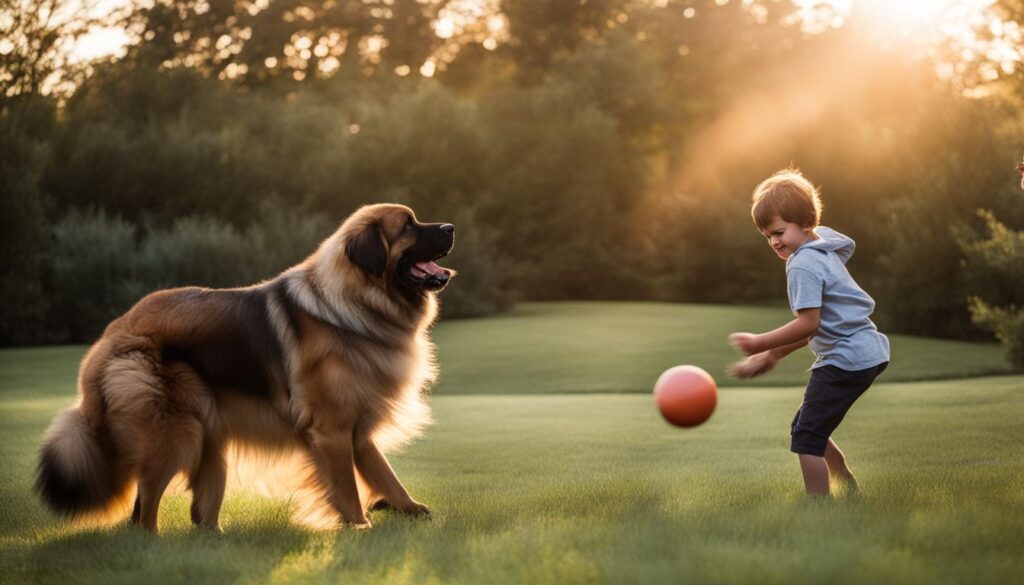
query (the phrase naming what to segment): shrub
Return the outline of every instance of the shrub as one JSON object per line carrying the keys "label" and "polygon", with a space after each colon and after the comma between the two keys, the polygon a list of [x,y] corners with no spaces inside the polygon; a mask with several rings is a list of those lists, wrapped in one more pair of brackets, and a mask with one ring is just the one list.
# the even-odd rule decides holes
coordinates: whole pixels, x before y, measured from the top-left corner
{"label": "shrub", "polygon": [[508,282],[509,277],[496,261],[494,237],[488,229],[478,221],[471,210],[463,210],[450,219],[456,226],[456,245],[451,255],[443,260],[441,264],[456,270],[458,274],[450,286],[441,294],[442,304],[442,316],[446,318],[475,317],[494,313],[508,308],[515,299]]}
{"label": "shrub", "polygon": [[1006,308],[988,305],[978,297],[969,297],[968,306],[974,322],[979,325],[993,331],[997,339],[1003,344],[1008,360],[1018,370],[1024,370],[1024,310],[1013,305]]}
{"label": "shrub", "polygon": [[118,217],[110,217],[103,211],[72,211],[54,226],[54,248],[50,261],[53,288],[51,296],[53,307],[49,316],[50,328],[59,339],[77,341],[88,341],[95,339],[112,318],[128,309],[136,299],[133,292],[139,288],[134,281],[134,265],[136,261],[136,227]]}
{"label": "shrub", "polygon": [[1021,304],[1024,300],[1024,231],[1015,231],[998,221],[992,212],[980,209],[977,214],[984,220],[988,234],[985,238],[971,240],[964,234],[957,240],[966,256],[965,269],[973,290],[977,293],[968,298],[968,308],[975,323],[993,332],[998,340],[1004,345],[1009,359],[1015,368],[1024,370],[1024,308]]}
{"label": "shrub", "polygon": [[[55,247],[51,259],[54,292],[49,330],[57,340],[90,341],[96,338],[106,325],[147,293],[160,289],[184,286],[225,287],[245,286],[269,279],[308,256],[336,227],[323,214],[304,214],[273,199],[256,212],[259,221],[244,230],[210,217],[192,216],[177,220],[170,226],[141,230],[120,217],[111,217],[101,210],[68,213],[54,228]],[[506,308],[511,300],[502,274],[493,261],[493,245],[483,230],[474,229],[473,213],[465,211],[452,218],[459,227],[459,246],[446,264],[462,272],[453,287],[444,293],[444,316],[465,317],[490,313]]]}

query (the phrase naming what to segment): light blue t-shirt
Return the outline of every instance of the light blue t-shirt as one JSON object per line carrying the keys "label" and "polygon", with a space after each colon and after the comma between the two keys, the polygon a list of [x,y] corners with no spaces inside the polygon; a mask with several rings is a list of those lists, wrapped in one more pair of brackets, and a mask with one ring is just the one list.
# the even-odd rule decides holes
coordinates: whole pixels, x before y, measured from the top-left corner
{"label": "light blue t-shirt", "polygon": [[814,230],[820,238],[803,243],[787,260],[786,268],[789,302],[794,315],[799,309],[820,308],[820,326],[808,345],[817,357],[812,369],[828,365],[833,365],[848,371],[864,370],[890,360],[890,343],[869,318],[875,307],[875,301],[858,286],[844,265],[854,252],[855,242],[848,237],[827,227],[820,226]]}

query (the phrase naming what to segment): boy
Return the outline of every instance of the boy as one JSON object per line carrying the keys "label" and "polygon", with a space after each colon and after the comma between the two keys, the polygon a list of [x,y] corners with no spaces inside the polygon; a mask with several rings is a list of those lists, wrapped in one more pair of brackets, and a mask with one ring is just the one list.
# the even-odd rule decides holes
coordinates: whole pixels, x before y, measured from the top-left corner
{"label": "boy", "polygon": [[846,465],[844,455],[830,437],[852,405],[889,363],[889,341],[869,319],[876,303],[854,281],[845,267],[855,248],[854,240],[826,227],[819,227],[821,207],[818,191],[798,170],[784,170],[763,181],[753,192],[752,215],[755,223],[780,258],[786,261],[788,297],[795,319],[778,329],[763,334],[733,333],[729,338],[731,344],[749,356],[732,366],[731,372],[739,378],[752,378],[771,370],[779,360],[808,343],[816,357],[803,401],[791,425],[791,450],[798,454],[807,494],[828,496],[830,475],[853,490],[857,488],[856,479]]}

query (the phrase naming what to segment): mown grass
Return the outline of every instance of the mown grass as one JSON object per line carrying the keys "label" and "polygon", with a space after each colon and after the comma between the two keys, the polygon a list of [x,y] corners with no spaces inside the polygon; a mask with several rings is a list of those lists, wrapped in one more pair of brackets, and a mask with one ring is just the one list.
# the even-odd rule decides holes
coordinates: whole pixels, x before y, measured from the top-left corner
{"label": "mown grass", "polygon": [[410,520],[387,513],[374,513],[371,531],[310,532],[289,523],[287,501],[231,490],[223,514],[224,536],[212,536],[188,526],[187,494],[170,495],[161,513],[159,540],[128,527],[80,531],[54,523],[28,491],[37,436],[63,400],[3,401],[0,458],[3,462],[0,567],[6,582],[138,583],[145,582],[574,583],[578,582],[855,583],[1005,583],[1024,572],[1024,455],[1018,447],[1024,439],[1024,381],[1019,376],[976,380],[877,385],[857,406],[836,436],[864,484],[864,495],[820,503],[802,498],[796,462],[786,448],[789,417],[800,397],[800,389],[736,389],[723,392],[717,414],[704,426],[691,430],[672,429],[660,420],[647,396],[638,395],[452,396],[434,399],[438,423],[425,439],[393,459],[397,470],[414,495],[435,508],[432,520]]}
{"label": "mown grass", "polygon": [[[740,357],[727,343],[727,334],[738,331],[766,332],[792,319],[786,308],[615,302],[576,302],[568,303],[527,303],[507,313],[483,319],[443,322],[435,329],[443,373],[435,394],[474,394],[600,392],[649,392],[660,372],[677,364],[692,364],[704,368],[723,386],[783,386],[804,384],[814,355],[805,348],[794,353],[763,378],[742,382],[725,376],[726,366]],[[885,381],[915,381],[1010,373],[1010,368],[999,346],[889,334],[893,360],[885,375]]]}
{"label": "mown grass", "polygon": [[[753,387],[805,385],[813,356],[807,348],[797,351],[764,377],[741,382],[725,375],[726,367],[741,356],[727,344],[727,334],[737,331],[766,331],[785,323],[789,316],[785,308],[617,302],[563,302],[559,303],[525,303],[504,314],[482,319],[442,321],[433,329],[442,375],[434,389],[433,394],[529,394],[619,392],[649,392],[659,374],[670,366],[693,363],[709,371],[721,387]],[[888,382],[959,378],[1012,373],[1000,347],[993,343],[972,343],[890,334],[893,362],[884,375]],[[79,362],[87,347],[81,346],[0,350],[0,368],[9,383],[10,391],[36,396],[73,391]]]}
{"label": "mown grass", "polygon": [[[137,583],[141,582],[408,583],[1007,583],[1024,573],[1024,424],[1024,377],[1010,376],[892,384],[891,371],[860,400],[835,436],[864,485],[863,494],[813,502],[803,496],[795,457],[788,452],[788,424],[802,394],[802,386],[723,390],[716,415],[700,428],[681,431],[662,422],[648,394],[458,395],[458,388],[433,398],[437,423],[423,439],[392,459],[412,495],[434,507],[432,520],[412,520],[389,513],[374,513],[372,530],[311,532],[290,522],[286,497],[265,497],[243,488],[230,489],[222,516],[223,536],[191,529],[187,493],[170,494],[161,510],[159,539],[122,525],[104,530],[63,526],[48,515],[30,492],[35,451],[50,417],[72,400],[76,362],[83,348],[0,351],[0,572],[5,583]],[[540,373],[521,363],[520,384],[539,387],[560,370]],[[453,351],[459,338],[450,336],[442,344],[442,367],[459,366],[443,354]],[[613,362],[591,371],[591,379],[619,375]],[[508,330],[499,319],[489,334],[496,338]],[[555,316],[559,330],[572,318]],[[455,354],[479,356],[474,346]]]}

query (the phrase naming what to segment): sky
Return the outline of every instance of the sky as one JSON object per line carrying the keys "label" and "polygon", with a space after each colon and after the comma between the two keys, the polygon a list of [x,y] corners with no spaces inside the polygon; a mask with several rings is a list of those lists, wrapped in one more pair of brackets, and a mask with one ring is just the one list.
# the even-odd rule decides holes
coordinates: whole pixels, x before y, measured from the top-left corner
{"label": "sky", "polygon": [[[115,27],[106,27],[94,29],[83,37],[79,38],[72,53],[74,62],[82,62],[109,55],[118,55],[122,54],[129,38],[123,29]],[[129,0],[97,0],[95,8],[91,12],[93,16],[105,16],[120,8],[129,5]]]}

